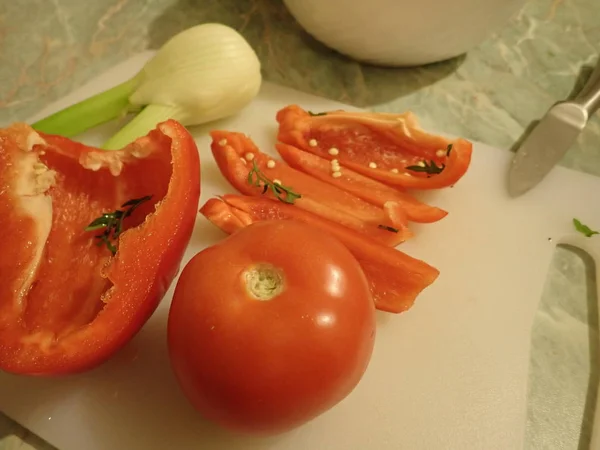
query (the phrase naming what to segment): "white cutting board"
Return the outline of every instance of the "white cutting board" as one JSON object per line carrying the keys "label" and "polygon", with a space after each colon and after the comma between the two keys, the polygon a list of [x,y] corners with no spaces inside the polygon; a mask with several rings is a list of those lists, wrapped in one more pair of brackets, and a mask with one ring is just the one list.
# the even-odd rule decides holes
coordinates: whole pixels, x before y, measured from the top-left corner
{"label": "white cutting board", "polygon": [[[439,223],[416,227],[417,237],[401,247],[407,253],[421,258],[440,269],[440,278],[418,298],[415,306],[404,315],[379,314],[377,342],[371,364],[361,383],[346,400],[314,421],[290,433],[267,439],[233,436],[204,421],[191,408],[176,386],[167,358],[165,327],[172,289],[138,336],[106,365],[89,373],[62,379],[34,379],[0,374],[0,409],[62,450],[268,449],[289,450],[440,449],[515,450],[523,447],[526,411],[526,392],[531,326],[554,249],[561,236],[572,235],[572,217],[600,228],[600,208],[596,208],[600,179],[558,167],[537,189],[514,201],[507,197],[504,180],[510,153],[476,143],[471,169],[455,188],[427,194],[428,200],[451,213]],[[248,133],[264,151],[274,153],[275,111],[292,102],[314,111],[350,107],[265,83],[259,97],[238,116],[193,131],[202,157],[202,203],[213,195],[233,191],[218,172],[210,154],[207,131],[217,127]],[[141,67],[149,54],[140,55],[120,65],[43,112],[40,116],[127,79]],[[200,215],[185,260],[225,236]],[[84,136],[85,143],[100,143],[114,128],[114,123]],[[573,243],[593,244],[595,240],[575,237]]]}

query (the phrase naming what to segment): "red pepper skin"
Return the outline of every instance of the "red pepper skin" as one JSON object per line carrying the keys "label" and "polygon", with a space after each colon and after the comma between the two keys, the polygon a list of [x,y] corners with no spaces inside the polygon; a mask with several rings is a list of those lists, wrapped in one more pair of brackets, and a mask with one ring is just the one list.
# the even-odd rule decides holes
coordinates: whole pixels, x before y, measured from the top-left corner
{"label": "red pepper skin", "polygon": [[[178,272],[195,223],[200,193],[200,164],[198,151],[193,139],[183,126],[172,120],[159,124],[153,131],[119,151],[106,151],[86,146],[60,136],[38,134],[27,125],[17,124],[0,131],[0,226],[4,231],[6,251],[0,258],[0,370],[20,374],[43,376],[73,374],[91,369],[106,361],[135,335],[153,313]],[[124,202],[151,194],[151,200],[141,205],[124,223],[124,231],[118,239],[115,256],[95,238],[99,231],[85,231],[85,227],[95,218],[120,208]]]}
{"label": "red pepper skin", "polygon": [[[423,190],[438,189],[454,185],[464,176],[470,165],[473,143],[461,138],[453,140],[427,133],[421,129],[415,116],[411,113],[397,114],[362,112],[330,111],[316,117],[296,105],[290,105],[277,112],[277,120],[279,124],[278,137],[279,141],[330,160],[336,158],[342,166],[391,186]],[[444,167],[441,173],[429,175],[409,168],[433,161],[437,167]],[[339,152],[334,156],[329,153],[330,148],[336,148]],[[453,145],[451,151],[447,151],[449,144]]]}
{"label": "red pepper skin", "polygon": [[218,199],[209,199],[199,211],[215,225],[230,234],[250,223],[266,220],[295,220],[312,225],[338,238],[350,251],[358,261],[369,282],[376,309],[393,313],[400,313],[410,309],[419,294],[436,280],[439,274],[438,270],[424,262],[392,248],[377,243],[350,229],[290,205],[264,198],[235,195],[226,195]]}

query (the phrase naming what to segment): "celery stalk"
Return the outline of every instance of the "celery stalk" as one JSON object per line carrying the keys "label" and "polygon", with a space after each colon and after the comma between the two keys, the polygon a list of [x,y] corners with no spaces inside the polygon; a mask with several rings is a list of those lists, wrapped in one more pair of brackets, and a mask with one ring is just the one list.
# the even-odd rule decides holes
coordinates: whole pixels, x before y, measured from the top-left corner
{"label": "celery stalk", "polygon": [[55,113],[31,125],[35,130],[51,134],[56,134],[68,137],[74,136],[91,128],[127,114],[131,106],[129,100],[130,95],[135,92],[140,83],[140,74],[134,78]]}
{"label": "celery stalk", "polygon": [[155,128],[158,123],[165,121],[176,115],[178,108],[173,106],[149,104],[127,124],[101,146],[107,150],[118,150],[124,147],[138,138],[147,135],[151,130]]}

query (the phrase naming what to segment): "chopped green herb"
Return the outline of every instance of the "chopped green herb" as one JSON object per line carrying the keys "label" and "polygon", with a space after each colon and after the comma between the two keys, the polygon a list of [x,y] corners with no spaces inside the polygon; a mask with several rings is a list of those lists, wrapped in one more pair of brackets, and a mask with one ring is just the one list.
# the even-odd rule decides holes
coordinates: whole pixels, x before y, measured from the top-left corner
{"label": "chopped green herb", "polygon": [[309,115],[314,117],[317,116],[323,116],[327,114],[326,112],[314,113],[312,111],[308,111]]}
{"label": "chopped green herb", "polygon": [[591,229],[586,225],[581,223],[578,219],[574,218],[573,221],[574,226],[577,231],[583,234],[587,237],[590,237],[597,234],[600,234],[600,232]]}
{"label": "chopped green herb", "polygon": [[94,237],[99,240],[98,245],[106,245],[113,255],[117,253],[117,249],[113,242],[116,241],[122,232],[124,219],[130,216],[136,208],[146,201],[150,200],[152,196],[146,196],[141,198],[129,200],[120,207],[129,209],[123,210],[116,210],[110,213],[105,213],[91,222],[85,229],[85,231],[94,231],[105,228],[103,232]]}
{"label": "chopped green herb", "polygon": [[427,161],[423,161],[423,165],[406,166],[406,169],[418,172],[426,173],[430,175],[435,174],[439,174],[444,170],[445,166],[443,163],[441,166],[437,166],[435,162],[431,160],[428,164]]}
{"label": "chopped green herb", "polygon": [[396,233],[400,232],[399,231],[399,229],[389,226],[380,224],[379,226],[378,224],[378,228],[384,229],[384,230]]}
{"label": "chopped green herb", "polygon": [[270,188],[276,198],[285,203],[294,204],[295,200],[302,197],[291,188],[278,183],[275,183],[264,175],[260,170],[256,164],[256,161],[253,161],[253,166],[248,175],[248,183],[257,187],[262,187],[262,194],[265,194]]}
{"label": "chopped green herb", "polygon": [[446,156],[450,156],[451,151],[453,147],[453,144],[449,144],[447,147],[447,149]]}

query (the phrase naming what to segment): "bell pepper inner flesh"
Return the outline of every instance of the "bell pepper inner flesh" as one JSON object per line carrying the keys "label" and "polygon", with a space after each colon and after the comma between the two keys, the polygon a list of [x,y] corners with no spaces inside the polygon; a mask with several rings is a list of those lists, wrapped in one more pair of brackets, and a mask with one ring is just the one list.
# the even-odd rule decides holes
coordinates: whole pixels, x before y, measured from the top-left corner
{"label": "bell pepper inner flesh", "polygon": [[[425,190],[445,188],[453,185],[463,177],[469,168],[472,154],[472,143],[462,138],[451,139],[428,133],[421,129],[415,115],[409,112],[401,114],[339,111],[330,111],[317,116],[312,115],[297,105],[289,105],[277,112],[277,120],[279,124],[278,141],[299,148],[330,160],[336,158],[342,167],[347,167],[359,173],[389,185],[402,187],[408,189],[421,189]],[[423,170],[428,165],[434,165],[440,171],[428,172]],[[335,149],[337,155],[331,155],[330,150]]]}
{"label": "bell pepper inner flesh", "polygon": [[[134,166],[126,166],[116,184],[113,176],[107,171],[91,172],[69,157],[48,151],[39,159],[58,174],[56,184],[49,193],[52,198],[53,212],[52,227],[45,246],[46,257],[42,259],[35,282],[27,294],[24,324],[29,330],[49,330],[55,332],[57,338],[92,321],[104,305],[103,297],[111,285],[110,281],[101,276],[101,272],[108,263],[111,255],[106,246],[100,245],[94,237],[98,232],[83,230],[95,218],[120,208],[126,201],[152,194],[150,202],[139,207],[125,222],[125,230],[139,225],[166,193],[171,176],[170,155],[166,153],[159,154],[154,158],[139,159]],[[65,272],[69,274],[69,284],[56,275]],[[143,172],[150,176],[142,177]]]}

